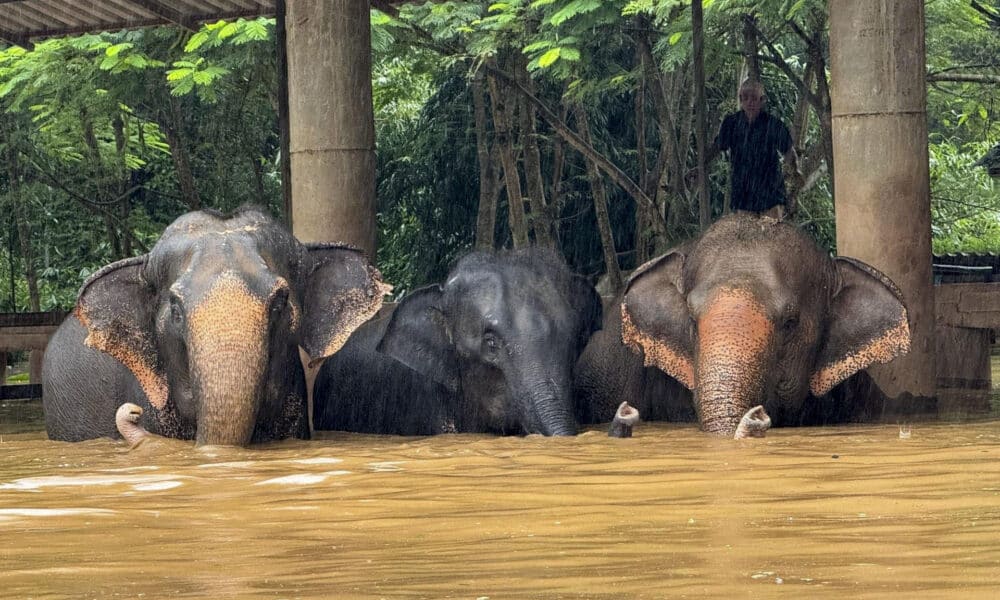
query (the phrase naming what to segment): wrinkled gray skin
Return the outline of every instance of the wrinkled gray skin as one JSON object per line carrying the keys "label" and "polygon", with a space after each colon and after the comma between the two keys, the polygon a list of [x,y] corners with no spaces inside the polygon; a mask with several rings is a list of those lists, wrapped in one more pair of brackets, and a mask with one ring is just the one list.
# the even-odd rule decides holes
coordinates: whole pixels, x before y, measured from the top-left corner
{"label": "wrinkled gray skin", "polygon": [[111,264],[93,275],[82,287],[75,309],[49,341],[43,368],[43,401],[49,438],[67,441],[119,436],[114,422],[117,408],[129,401],[143,410],[138,425],[155,434],[182,439],[194,439],[200,444],[236,445],[309,435],[304,374],[298,350],[301,345],[313,359],[332,354],[361,322],[379,310],[384,290],[378,273],[358,250],[338,245],[303,246],[280,224],[258,210],[245,207],[229,218],[210,210],[180,216],[165,231],[149,254]]}
{"label": "wrinkled gray skin", "polygon": [[425,287],[406,296],[392,313],[368,323],[352,336],[341,352],[327,360],[316,379],[313,422],[315,428],[377,433],[423,435],[450,432],[488,432],[506,434],[574,435],[578,429],[572,413],[571,370],[590,333],[600,324],[601,306],[591,284],[571,274],[560,258],[550,252],[537,250],[513,253],[474,253],[463,257],[451,271],[444,284]]}
{"label": "wrinkled gray skin", "polygon": [[829,392],[839,383],[875,362],[886,362],[909,349],[909,333],[906,310],[897,286],[874,268],[853,259],[828,257],[807,235],[791,225],[765,217],[739,214],[725,217],[711,226],[702,236],[640,267],[631,277],[624,292],[606,311],[604,329],[594,336],[578,363],[575,387],[578,417],[583,422],[607,422],[624,397],[649,420],[698,421],[705,432],[732,437],[746,412],[759,403],[777,426],[863,419],[872,409],[869,397],[848,397]]}

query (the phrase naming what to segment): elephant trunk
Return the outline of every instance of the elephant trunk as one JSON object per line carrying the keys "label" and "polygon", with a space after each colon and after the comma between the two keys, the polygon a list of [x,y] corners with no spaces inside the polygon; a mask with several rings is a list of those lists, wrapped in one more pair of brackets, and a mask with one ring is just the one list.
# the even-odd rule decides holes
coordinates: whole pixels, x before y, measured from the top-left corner
{"label": "elephant trunk", "polygon": [[740,289],[727,289],[721,291],[712,299],[698,319],[698,357],[696,363],[696,377],[695,404],[701,428],[708,433],[732,437],[744,415],[752,405],[759,403],[764,391],[765,369],[774,332],[774,327],[764,308],[748,291]]}
{"label": "elephant trunk", "polygon": [[267,335],[268,327],[267,312],[264,301],[248,293],[240,280],[226,277],[217,283],[210,297],[203,302],[192,316],[189,328],[189,344],[191,376],[198,405],[196,444],[245,445],[250,443],[263,397],[263,382],[268,354]]}
{"label": "elephant trunk", "polygon": [[571,436],[577,434],[577,424],[573,415],[570,380],[568,375],[557,375],[529,370],[531,383],[521,386],[521,393],[516,393],[516,397],[524,399],[526,405],[520,408],[525,414],[523,419],[526,430],[530,433],[540,433],[547,436]]}

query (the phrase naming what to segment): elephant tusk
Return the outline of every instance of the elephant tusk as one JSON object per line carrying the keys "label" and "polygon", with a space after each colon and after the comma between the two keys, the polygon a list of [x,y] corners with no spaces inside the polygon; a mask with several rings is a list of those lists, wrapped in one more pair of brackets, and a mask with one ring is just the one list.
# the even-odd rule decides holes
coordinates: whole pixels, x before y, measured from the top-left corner
{"label": "elephant tusk", "polygon": [[639,422],[640,418],[639,411],[629,405],[627,401],[623,401],[620,405],[617,410],[613,421],[608,432],[609,437],[627,438],[632,436],[632,427]]}
{"label": "elephant tusk", "polygon": [[734,439],[743,439],[749,437],[764,437],[765,433],[771,426],[771,419],[760,404],[747,411],[742,418],[735,432]]}

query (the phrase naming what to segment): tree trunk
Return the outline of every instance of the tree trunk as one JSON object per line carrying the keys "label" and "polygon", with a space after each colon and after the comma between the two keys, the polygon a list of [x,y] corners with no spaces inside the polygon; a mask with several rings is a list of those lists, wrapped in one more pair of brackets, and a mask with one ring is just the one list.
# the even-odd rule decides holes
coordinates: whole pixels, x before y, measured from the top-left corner
{"label": "tree trunk", "polygon": [[479,172],[479,199],[475,242],[478,249],[494,249],[494,235],[496,219],[497,199],[494,169],[488,142],[487,121],[485,98],[485,82],[481,72],[476,75],[471,86],[473,101],[476,131],[477,153]]}
{"label": "tree trunk", "polygon": [[504,93],[508,87],[497,81],[497,76],[488,75],[496,141],[499,147],[507,191],[510,229],[514,248],[521,248],[529,246],[529,238],[521,188],[520,179],[514,152],[511,127],[512,121],[511,113],[513,108]]}
{"label": "tree trunk", "polygon": [[[588,160],[586,162],[588,177],[590,181],[597,225],[601,240],[606,271],[612,291],[615,295],[622,287],[622,277],[619,265],[609,217],[603,179],[594,161]],[[586,110],[581,106],[577,106],[575,113],[579,132],[581,137],[586,143],[591,144],[591,138]]]}
{"label": "tree trunk", "polygon": [[[833,134],[831,100],[829,85],[826,76],[826,67],[821,48],[818,47],[810,53],[814,55],[814,70],[817,74],[816,81],[817,86],[815,95],[819,97],[820,105],[816,107],[821,131],[821,141],[828,171],[831,175],[830,180],[831,197],[835,198],[834,167]],[[817,32],[818,37],[822,32]]]}
{"label": "tree trunk", "polygon": [[[550,205],[553,218],[553,223],[556,237],[558,240],[558,221],[564,201],[561,195],[561,185],[565,160],[565,144],[561,137],[556,136],[553,142],[553,157],[552,174],[550,192]],[[568,117],[568,113],[569,109],[568,105],[563,105],[560,118],[564,123]]]}
{"label": "tree trunk", "polygon": [[692,6],[693,53],[694,67],[695,125],[695,134],[697,150],[697,162],[699,201],[699,221],[701,229],[705,230],[711,222],[711,209],[709,192],[706,174],[706,131],[704,81],[704,43],[703,11],[702,0],[693,0]]}
{"label": "tree trunk", "polygon": [[275,14],[276,24],[275,33],[277,84],[276,113],[278,117],[279,138],[280,170],[284,223],[290,227],[292,211],[291,183],[290,132],[288,90],[288,67],[286,21],[286,0],[275,0]]}
{"label": "tree trunk", "polygon": [[169,100],[170,113],[165,127],[162,128],[168,143],[182,194],[183,200],[190,210],[197,210],[201,208],[201,204],[191,168],[189,154],[182,135],[183,125],[180,109],[179,101],[171,96]]}
{"label": "tree trunk", "polygon": [[[640,75],[638,82],[634,100],[635,108],[636,147],[638,171],[637,177],[639,184],[646,193],[651,196],[648,183],[649,176],[645,129],[646,125],[645,116],[645,79]],[[635,257],[636,265],[640,265],[646,262],[649,257],[646,235],[649,218],[648,211],[637,204],[635,212]]]}
{"label": "tree trunk", "polygon": [[[593,162],[618,185],[630,195],[637,204],[643,204],[650,208],[654,207],[653,201],[644,192],[626,173],[606,157],[598,152],[561,120],[540,100],[524,88],[513,78],[499,70],[493,65],[486,65],[491,74],[491,78],[502,78],[517,91],[525,96],[559,136],[585,157]],[[652,223],[658,233],[665,233],[664,226],[660,218]]]}
{"label": "tree trunk", "polygon": [[[758,45],[756,22],[756,17],[752,14],[745,14],[743,17],[743,37],[744,47],[743,52],[746,65],[747,78],[756,81],[760,81],[760,64],[758,56]],[[738,85],[742,84],[741,80]]]}
{"label": "tree trunk", "polygon": [[[523,160],[526,186],[531,214],[531,223],[537,245],[545,247],[556,247],[552,229],[552,217],[544,194],[544,183],[541,171],[541,160],[537,137],[537,127],[534,107],[522,95],[519,110],[519,121],[523,152]],[[535,92],[533,82],[527,71],[527,62],[522,53],[516,60],[517,75],[522,85],[531,93]]]}
{"label": "tree trunk", "polygon": [[121,253],[118,258],[130,257],[133,253],[132,237],[128,231],[129,227],[129,216],[131,208],[132,182],[131,171],[127,165],[125,156],[128,136],[125,122],[118,113],[111,122],[116,142],[116,160],[115,168],[118,181],[117,192],[118,201],[116,218],[118,226],[122,229],[121,242]]}

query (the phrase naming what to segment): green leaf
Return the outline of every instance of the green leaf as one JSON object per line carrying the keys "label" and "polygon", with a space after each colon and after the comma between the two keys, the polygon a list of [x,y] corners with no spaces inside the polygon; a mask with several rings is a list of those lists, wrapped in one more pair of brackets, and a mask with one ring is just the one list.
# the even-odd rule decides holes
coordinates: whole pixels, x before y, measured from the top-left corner
{"label": "green leaf", "polygon": [[191,75],[194,69],[186,68],[182,68],[180,69],[172,69],[167,71],[166,75],[167,81],[177,81],[185,78]]}
{"label": "green leaf", "polygon": [[239,31],[239,27],[237,23],[227,23],[218,33],[219,40],[223,40],[228,38],[235,34]]}
{"label": "green leaf", "polygon": [[546,52],[539,58],[538,63],[541,68],[547,67],[554,63],[560,57],[561,49],[557,47],[551,49]]}
{"label": "green leaf", "polygon": [[573,0],[554,14],[548,19],[550,24],[557,27],[567,20],[571,19],[580,14],[589,13],[601,7],[601,0]]}
{"label": "green leaf", "polygon": [[544,49],[551,48],[554,43],[550,40],[541,40],[528,45],[523,48],[522,52],[527,54]]}
{"label": "green leaf", "polygon": [[204,28],[193,35],[188,41],[184,48],[185,53],[190,53],[199,49],[203,44],[209,40],[209,34]]}
{"label": "green leaf", "polygon": [[176,85],[171,90],[171,95],[176,96],[182,96],[189,93],[193,90],[194,86],[193,78],[184,78]]}
{"label": "green leaf", "polygon": [[229,70],[223,67],[217,66],[211,66],[201,71],[211,76],[212,79],[228,74]]}
{"label": "green leaf", "polygon": [[671,45],[675,45],[681,40],[683,36],[683,32],[674,32],[668,39],[668,43]]}
{"label": "green leaf", "polygon": [[121,43],[110,46],[105,50],[106,56],[110,57],[114,57],[118,55],[122,50],[131,49],[134,45],[130,43]]}
{"label": "green leaf", "polygon": [[202,85],[206,85],[211,83],[214,78],[211,74],[206,71],[198,71],[194,72],[192,76],[195,84]]}
{"label": "green leaf", "polygon": [[576,48],[568,47],[562,47],[559,58],[570,61],[578,61],[580,58],[580,52]]}
{"label": "green leaf", "polygon": [[801,9],[806,2],[806,0],[797,0],[788,10],[784,18],[789,19],[793,18],[796,13]]}
{"label": "green leaf", "polygon": [[114,69],[121,61],[117,56],[106,56],[102,60],[98,66],[98,68],[102,70],[107,71]]}

